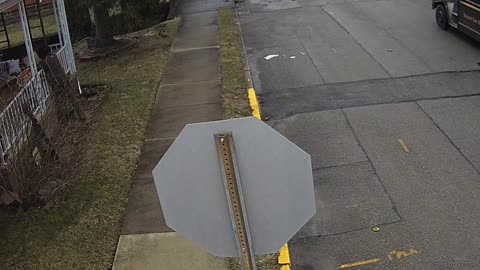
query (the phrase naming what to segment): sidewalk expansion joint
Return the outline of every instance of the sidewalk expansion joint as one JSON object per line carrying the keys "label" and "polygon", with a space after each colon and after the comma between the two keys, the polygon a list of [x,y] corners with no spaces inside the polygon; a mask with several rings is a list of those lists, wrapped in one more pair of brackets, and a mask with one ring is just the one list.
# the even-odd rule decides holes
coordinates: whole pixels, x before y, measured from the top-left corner
{"label": "sidewalk expansion joint", "polygon": [[164,84],[160,84],[160,88],[166,86],[177,86],[188,85],[201,83],[216,82],[221,82],[221,80],[220,79],[217,79],[213,80],[208,80],[200,81],[188,82],[172,83]]}
{"label": "sidewalk expansion joint", "polygon": [[159,109],[177,108],[183,108],[196,106],[203,105],[207,105],[220,104],[220,102],[208,102],[204,103],[192,104],[184,105],[168,106],[164,106],[156,107]]}

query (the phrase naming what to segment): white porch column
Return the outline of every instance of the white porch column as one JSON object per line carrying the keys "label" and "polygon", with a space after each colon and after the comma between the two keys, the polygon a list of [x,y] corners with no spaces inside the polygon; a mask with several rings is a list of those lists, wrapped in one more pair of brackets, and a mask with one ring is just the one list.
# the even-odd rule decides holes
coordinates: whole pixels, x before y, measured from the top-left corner
{"label": "white porch column", "polygon": [[52,0],[53,10],[54,8],[54,14],[56,22],[57,32],[59,40],[60,46],[61,47],[63,47],[65,44],[63,35],[62,31],[63,32],[60,20],[59,9],[58,5],[57,0]]}
{"label": "white porch column", "polygon": [[76,66],[73,51],[68,24],[68,22],[65,9],[64,0],[55,0],[56,3],[58,8],[57,13],[60,27],[62,28],[63,45],[66,45],[66,53],[68,57],[68,59],[69,65],[71,69],[71,73],[77,73]]}
{"label": "white porch column", "polygon": [[19,14],[21,21],[22,31],[23,33],[25,45],[28,57],[30,68],[32,74],[32,78],[36,78],[35,77],[38,72],[36,63],[34,51],[31,39],[30,32],[27,20],[25,6],[23,0],[18,3],[18,6]]}

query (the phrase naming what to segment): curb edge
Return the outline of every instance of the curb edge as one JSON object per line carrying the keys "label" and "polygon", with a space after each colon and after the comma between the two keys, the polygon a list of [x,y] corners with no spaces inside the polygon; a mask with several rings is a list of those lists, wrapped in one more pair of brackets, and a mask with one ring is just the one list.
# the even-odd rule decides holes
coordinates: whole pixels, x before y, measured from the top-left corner
{"label": "curb edge", "polygon": [[[242,54],[244,61],[245,68],[244,69],[246,78],[248,85],[248,95],[252,116],[256,118],[262,122],[261,114],[261,110],[253,84],[251,73],[246,55],[244,39],[243,38],[242,31],[239,18],[238,10],[235,8],[236,19],[240,30],[240,35],[242,50]],[[289,252],[288,244],[286,244],[280,249],[277,262],[280,267],[280,270],[291,270],[290,265],[291,264]]]}

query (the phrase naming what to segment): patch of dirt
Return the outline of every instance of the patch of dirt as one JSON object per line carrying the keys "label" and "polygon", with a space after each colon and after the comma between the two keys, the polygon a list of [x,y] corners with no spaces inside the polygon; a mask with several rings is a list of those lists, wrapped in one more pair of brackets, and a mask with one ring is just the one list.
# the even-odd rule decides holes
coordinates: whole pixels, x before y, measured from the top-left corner
{"label": "patch of dirt", "polygon": [[[106,85],[100,85],[96,86],[87,86],[82,89],[83,94],[80,99],[80,103],[87,118],[83,121],[76,119],[69,122],[67,127],[65,127],[63,135],[64,139],[61,141],[61,145],[56,146],[60,149],[61,157],[59,162],[52,165],[50,179],[46,183],[46,188],[51,190],[48,197],[44,198],[47,207],[50,207],[58,198],[61,190],[68,184],[74,169],[78,167],[78,163],[81,159],[82,155],[83,145],[90,135],[90,131],[95,124],[99,114],[101,106],[108,96],[110,87]],[[54,185],[51,184],[53,181]]]}
{"label": "patch of dirt", "polygon": [[[49,208],[55,205],[60,198],[61,200],[61,195],[70,182],[74,169],[78,167],[82,156],[83,145],[87,141],[92,129],[98,118],[101,106],[108,96],[110,89],[109,85],[94,85],[90,86],[83,86],[82,90],[83,94],[79,98],[81,106],[87,117],[85,121],[76,118],[69,121],[58,131],[59,135],[59,139],[55,140],[55,147],[60,159],[55,162],[47,164],[42,170],[42,185],[39,192],[40,199],[40,203],[39,207]],[[2,221],[11,222],[17,217],[17,215],[25,210],[19,203],[15,202],[5,205],[0,202],[0,225]]]}

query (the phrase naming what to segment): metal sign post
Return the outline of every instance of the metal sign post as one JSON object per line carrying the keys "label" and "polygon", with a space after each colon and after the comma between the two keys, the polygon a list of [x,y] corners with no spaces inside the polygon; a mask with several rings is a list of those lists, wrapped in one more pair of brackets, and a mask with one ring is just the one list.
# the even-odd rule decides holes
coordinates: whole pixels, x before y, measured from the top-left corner
{"label": "metal sign post", "polygon": [[152,172],[166,224],[175,231],[217,257],[239,257],[243,270],[255,270],[255,255],[276,253],[316,212],[316,208],[311,161],[311,156],[266,124],[252,117],[202,123],[188,124],[180,133]]}
{"label": "metal sign post", "polygon": [[256,269],[253,249],[251,243],[251,238],[242,190],[238,169],[233,138],[231,133],[227,134],[218,134],[214,135],[222,174],[224,182],[233,228],[236,236],[236,240],[239,253],[240,263],[243,270],[254,270]]}

